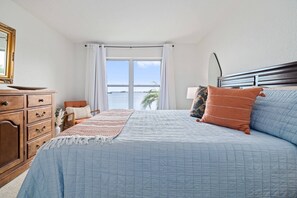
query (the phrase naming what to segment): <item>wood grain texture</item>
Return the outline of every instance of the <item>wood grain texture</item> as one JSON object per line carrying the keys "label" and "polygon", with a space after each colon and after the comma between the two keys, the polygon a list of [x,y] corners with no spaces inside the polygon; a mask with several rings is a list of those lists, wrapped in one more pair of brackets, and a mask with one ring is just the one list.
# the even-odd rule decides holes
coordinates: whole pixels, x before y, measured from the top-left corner
{"label": "wood grain texture", "polygon": [[34,138],[38,137],[46,133],[51,132],[53,128],[52,127],[52,120],[50,119],[47,120],[33,125],[28,126],[27,129],[27,139],[30,140]]}
{"label": "wood grain texture", "polygon": [[23,111],[19,111],[19,112],[3,114],[0,115],[0,174],[24,161],[23,149],[24,145],[23,132]]}
{"label": "wood grain texture", "polygon": [[30,95],[41,94],[54,94],[55,92],[55,91],[47,89],[39,90],[38,91],[34,90],[25,90],[9,89],[0,89],[0,94],[3,95],[24,95],[24,94],[28,95],[32,94]]}
{"label": "wood grain texture", "polygon": [[27,144],[28,148],[28,158],[31,158],[32,157],[36,154],[38,149],[49,140],[51,139],[51,135],[49,134],[45,136],[43,136]]}
{"label": "wood grain texture", "polygon": [[0,121],[0,149],[1,153],[0,158],[0,166],[2,167],[7,164],[17,159],[18,159],[19,153],[19,144],[18,142],[20,138],[19,130],[18,125],[14,125],[11,121]]}
{"label": "wood grain texture", "polygon": [[[36,91],[30,90],[0,90],[0,98],[10,100],[7,105],[3,106],[13,105],[8,107],[0,109],[0,187],[1,187],[26,170],[36,153],[36,149],[31,148],[30,153],[27,146],[33,144],[37,147],[46,141],[55,136],[54,129],[54,121],[55,103],[54,92],[49,90],[40,90]],[[28,106],[29,97],[32,105]],[[19,157],[20,161],[13,159]],[[39,102],[39,99],[43,99],[43,101]],[[29,154],[31,158],[27,158]],[[4,134],[4,139],[2,136]],[[8,136],[8,132],[10,132]]]}
{"label": "wood grain texture", "polygon": [[11,110],[20,109],[24,108],[24,96],[0,96],[0,112],[3,111]]}
{"label": "wood grain texture", "polygon": [[27,115],[28,123],[32,123],[38,121],[52,117],[52,108],[51,106],[47,106],[47,107],[35,109],[31,109],[26,112],[28,112]]}
{"label": "wood grain texture", "polygon": [[52,96],[50,95],[28,95],[28,107],[32,107],[46,105],[50,105],[52,102]]}
{"label": "wood grain texture", "polygon": [[11,181],[15,178],[21,174],[29,168],[32,160],[26,160],[25,162],[20,165],[22,166],[16,166],[15,168],[11,169],[10,169],[4,173],[2,175],[1,173],[0,180],[0,188],[6,184],[10,181]]}

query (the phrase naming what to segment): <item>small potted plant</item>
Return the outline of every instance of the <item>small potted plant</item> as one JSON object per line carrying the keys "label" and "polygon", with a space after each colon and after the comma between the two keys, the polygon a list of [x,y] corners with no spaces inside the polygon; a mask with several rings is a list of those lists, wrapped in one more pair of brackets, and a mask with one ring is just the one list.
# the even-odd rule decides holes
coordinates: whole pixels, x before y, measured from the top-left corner
{"label": "small potted plant", "polygon": [[55,130],[57,136],[61,131],[60,125],[62,124],[65,111],[61,108],[57,108],[57,109],[55,113],[55,127],[56,125]]}

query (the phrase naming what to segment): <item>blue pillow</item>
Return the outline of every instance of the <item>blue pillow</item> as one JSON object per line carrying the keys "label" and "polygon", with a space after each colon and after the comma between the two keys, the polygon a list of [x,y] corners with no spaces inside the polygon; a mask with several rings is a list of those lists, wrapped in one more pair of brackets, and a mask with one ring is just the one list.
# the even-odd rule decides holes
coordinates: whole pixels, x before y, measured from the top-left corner
{"label": "blue pillow", "polygon": [[250,127],[258,131],[264,132],[288,141],[296,145],[297,145],[297,90],[264,90],[266,97],[257,97],[257,98],[252,110]]}

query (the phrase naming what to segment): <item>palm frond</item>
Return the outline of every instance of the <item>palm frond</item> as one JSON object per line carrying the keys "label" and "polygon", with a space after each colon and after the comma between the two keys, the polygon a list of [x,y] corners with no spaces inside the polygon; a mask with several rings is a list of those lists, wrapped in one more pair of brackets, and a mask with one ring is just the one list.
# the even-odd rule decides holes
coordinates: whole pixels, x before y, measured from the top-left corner
{"label": "palm frond", "polygon": [[159,97],[159,91],[152,89],[148,91],[147,95],[145,95],[145,96],[141,103],[144,110],[145,109],[148,107],[151,109],[151,106],[153,102],[158,101]]}

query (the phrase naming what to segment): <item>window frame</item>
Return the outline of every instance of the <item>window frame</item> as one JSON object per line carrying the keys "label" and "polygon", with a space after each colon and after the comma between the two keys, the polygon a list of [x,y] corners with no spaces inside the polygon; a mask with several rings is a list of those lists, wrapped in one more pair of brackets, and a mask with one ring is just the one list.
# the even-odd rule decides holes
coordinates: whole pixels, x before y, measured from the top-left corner
{"label": "window frame", "polygon": [[161,74],[162,58],[108,58],[107,57],[106,62],[111,61],[128,61],[129,65],[128,78],[128,85],[112,84],[107,84],[107,88],[110,87],[128,87],[128,109],[134,109],[134,87],[159,87],[160,89],[160,84],[156,85],[157,84],[148,85],[144,85],[138,84],[140,85],[134,85],[134,61],[160,61],[160,81],[161,79]]}

